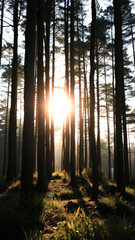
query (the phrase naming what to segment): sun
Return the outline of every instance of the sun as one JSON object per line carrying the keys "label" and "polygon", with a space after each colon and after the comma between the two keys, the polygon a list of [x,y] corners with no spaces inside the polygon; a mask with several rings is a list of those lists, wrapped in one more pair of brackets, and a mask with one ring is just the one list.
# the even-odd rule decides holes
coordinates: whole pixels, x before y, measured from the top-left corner
{"label": "sun", "polygon": [[63,126],[63,124],[70,112],[70,100],[67,98],[63,88],[59,87],[60,88],[55,88],[54,91],[54,98],[50,100],[50,108],[49,106],[51,114],[53,115],[54,121],[55,126]]}

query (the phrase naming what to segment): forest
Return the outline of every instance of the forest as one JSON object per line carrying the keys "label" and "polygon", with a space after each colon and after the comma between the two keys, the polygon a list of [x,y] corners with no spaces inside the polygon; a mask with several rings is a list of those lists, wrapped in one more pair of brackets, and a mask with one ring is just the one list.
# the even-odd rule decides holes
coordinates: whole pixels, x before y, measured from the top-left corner
{"label": "forest", "polygon": [[134,103],[135,99],[135,2],[131,0],[31,0],[0,0],[0,7],[0,240],[42,240],[46,239],[71,240],[135,240],[135,107]]}

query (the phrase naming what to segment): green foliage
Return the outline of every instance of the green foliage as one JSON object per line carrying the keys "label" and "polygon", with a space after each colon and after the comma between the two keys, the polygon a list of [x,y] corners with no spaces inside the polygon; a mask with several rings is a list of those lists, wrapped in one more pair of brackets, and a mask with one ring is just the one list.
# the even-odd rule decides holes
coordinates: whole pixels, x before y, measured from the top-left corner
{"label": "green foliage", "polygon": [[[133,203],[135,198],[134,191],[134,186],[126,188],[126,195],[123,197],[118,194],[111,196],[106,195],[109,187],[112,183],[104,180],[100,186],[101,194],[96,202],[90,202],[91,187],[91,183],[85,170],[82,176],[77,176],[76,181],[77,185],[73,188],[70,184],[62,182],[66,175],[63,173],[57,173],[53,174],[54,178],[49,184],[48,193],[40,195],[39,193],[35,194],[33,200],[29,200],[21,199],[19,194],[20,182],[18,179],[8,183],[7,184],[3,178],[0,179],[0,184],[5,186],[6,191],[3,195],[3,201],[1,198],[0,219],[0,225],[1,237],[2,239],[27,240],[42,240],[46,239],[75,240],[85,240],[89,239],[96,240],[128,240],[133,240],[134,238],[135,230],[130,221],[134,223],[133,215],[134,213],[134,207]],[[77,204],[74,210],[67,213],[67,209],[64,207],[68,205],[69,200]],[[34,175],[35,185],[37,177],[38,176]],[[84,209],[80,209],[82,206]],[[79,205],[77,212],[76,210]]]}
{"label": "green foliage", "polygon": [[[92,180],[92,169],[91,168],[87,168],[89,169],[85,169],[83,172],[83,176],[86,178],[89,178],[91,182]],[[105,180],[106,179],[105,174],[103,171],[100,171],[98,174],[98,178],[99,182],[103,183]]]}
{"label": "green foliage", "polygon": [[60,192],[59,197],[61,200],[69,200],[75,198],[73,191],[69,189],[64,189]]}
{"label": "green foliage", "polygon": [[76,213],[68,219],[66,223],[64,223],[58,232],[50,236],[50,239],[65,240],[93,240],[115,240],[119,239],[120,240],[127,239],[131,240],[134,239],[135,229],[135,228],[133,228],[131,224],[128,224],[126,220],[123,220],[116,224],[117,223],[108,224],[108,222],[101,222],[91,216],[87,216],[83,210],[78,209]]}
{"label": "green foliage", "polygon": [[130,216],[131,214],[131,206],[129,202],[123,199],[123,197],[118,194],[114,195],[116,196],[103,197],[98,200],[97,204],[98,210],[100,214],[105,214],[116,215],[121,217],[126,216]]}

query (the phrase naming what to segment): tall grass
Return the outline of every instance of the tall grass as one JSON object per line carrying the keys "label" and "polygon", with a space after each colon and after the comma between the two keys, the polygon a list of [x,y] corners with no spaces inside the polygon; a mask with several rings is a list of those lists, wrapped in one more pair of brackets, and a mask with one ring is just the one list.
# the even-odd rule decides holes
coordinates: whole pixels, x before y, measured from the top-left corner
{"label": "tall grass", "polygon": [[121,220],[118,224],[105,222],[100,222],[97,218],[97,220],[91,216],[87,216],[83,210],[78,209],[76,213],[67,220],[67,222],[63,224],[63,225],[58,232],[50,236],[50,239],[65,240],[133,240],[135,235],[135,230],[130,223],[129,225],[126,220]]}

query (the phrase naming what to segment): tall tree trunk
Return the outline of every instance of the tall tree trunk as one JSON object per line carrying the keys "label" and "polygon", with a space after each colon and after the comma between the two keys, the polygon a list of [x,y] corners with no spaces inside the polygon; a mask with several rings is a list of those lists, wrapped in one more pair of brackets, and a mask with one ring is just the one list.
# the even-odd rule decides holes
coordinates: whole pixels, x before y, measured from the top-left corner
{"label": "tall tree trunk", "polygon": [[87,81],[85,67],[85,59],[84,48],[83,50],[83,62],[84,78],[84,121],[85,137],[85,157],[84,166],[86,169],[88,164],[87,157],[88,159],[87,148]]}
{"label": "tall tree trunk", "polygon": [[[83,156],[83,123],[82,108],[82,93],[81,95],[82,90],[81,77],[81,58],[80,47],[81,47],[79,43],[78,49],[79,47],[78,52],[78,57],[79,73],[79,118],[80,122],[79,127],[80,144],[78,145],[80,145],[79,152],[79,173],[81,176],[83,168],[84,167]],[[77,21],[77,25],[78,39],[78,43],[80,39],[79,36],[79,28],[78,23]]]}
{"label": "tall tree trunk", "polygon": [[11,106],[9,124],[9,136],[8,145],[9,143],[8,152],[8,160],[7,175],[7,179],[10,180],[14,178],[12,177],[16,177],[16,170],[17,172],[16,165],[16,129],[17,125],[16,121],[17,109],[17,67],[17,57],[18,39],[18,0],[15,0],[14,7],[14,16],[13,14],[14,22],[14,41],[13,54],[13,58],[12,77],[12,81],[11,100]]}
{"label": "tall tree trunk", "polygon": [[134,36],[133,29],[132,16],[131,17],[131,39],[132,43],[133,55],[134,71],[135,69],[135,49]]}
{"label": "tall tree trunk", "polygon": [[63,122],[63,126],[62,137],[62,149],[61,162],[61,169],[62,171],[65,170],[65,155],[66,151],[65,146],[65,127]]}
{"label": "tall tree trunk", "polygon": [[123,153],[122,134],[122,106],[123,96],[122,92],[123,86],[122,88],[123,76],[123,60],[122,41],[122,37],[121,10],[121,0],[114,0],[114,12],[115,32],[115,67],[116,87],[116,161],[117,167],[116,165],[117,175],[117,188],[118,192],[124,193],[125,191],[125,185],[124,168]]}
{"label": "tall tree trunk", "polygon": [[25,57],[25,77],[24,98],[24,119],[23,138],[22,159],[22,163],[21,184],[21,191],[25,198],[32,198],[33,194],[33,175],[34,153],[34,103],[35,87],[34,72],[34,68],[35,46],[35,35],[36,13],[36,0],[27,0],[27,14],[26,29],[25,50],[26,48]]}
{"label": "tall tree trunk", "polygon": [[[54,87],[55,71],[55,0],[53,0],[53,51],[52,56],[53,54],[52,59],[52,99],[54,99]],[[54,148],[55,150],[54,145],[54,123],[53,112],[51,115],[51,153],[52,169],[53,173],[55,170],[55,155]]]}
{"label": "tall tree trunk", "polygon": [[38,50],[38,75],[37,90],[37,94],[38,114],[38,188],[42,190],[44,189],[45,185],[45,136],[44,127],[45,129],[44,123],[45,125],[45,113],[44,94],[44,90],[43,71],[43,41],[44,27],[43,18],[44,4],[43,0],[38,0],[37,3],[38,3],[37,18],[37,26]]}
{"label": "tall tree trunk", "polygon": [[83,125],[82,110],[82,103],[81,90],[82,92],[81,83],[81,73],[80,58],[80,53],[79,55],[79,111],[80,127],[80,135],[79,133],[80,137],[80,147],[79,151],[80,149],[79,154],[79,174],[81,175],[83,167]]}
{"label": "tall tree trunk", "polygon": [[122,103],[122,107],[123,123],[123,130],[124,146],[124,156],[125,172],[125,183],[128,184],[129,182],[129,168],[128,157],[128,153],[127,138],[127,131],[126,118],[126,114],[125,110],[126,112],[125,107],[126,109],[125,102],[125,95],[124,82],[124,78],[123,76],[122,88],[123,86],[122,90],[123,96]]}
{"label": "tall tree trunk", "polygon": [[2,45],[3,31],[3,23],[4,9],[4,0],[2,0],[1,13],[1,21],[0,34],[0,65],[1,67],[1,63],[2,51]]}
{"label": "tall tree trunk", "polygon": [[18,145],[17,160],[17,175],[20,175],[20,170],[21,156],[21,146],[22,132],[22,115],[21,111],[22,111],[21,107],[21,103],[22,99],[21,98],[22,94],[21,91],[21,87],[20,89],[20,117],[19,122],[18,137]]}
{"label": "tall tree trunk", "polygon": [[104,70],[105,84],[105,91],[106,105],[105,104],[106,108],[107,123],[107,128],[108,138],[107,136],[108,144],[108,161],[109,159],[108,163],[108,167],[109,179],[111,179],[111,156],[110,141],[110,131],[109,116],[108,101],[107,85],[106,78],[106,70],[105,55],[104,58]]}
{"label": "tall tree trunk", "polygon": [[[66,87],[66,95],[68,100],[69,98],[69,61],[68,44],[68,19],[69,21],[68,17],[69,13],[68,11],[69,7],[69,0],[65,0],[65,71]],[[69,171],[69,167],[70,169],[69,164],[69,114],[67,114],[66,119],[66,158],[65,163],[66,161],[65,167],[65,169],[68,173]]]}
{"label": "tall tree trunk", "polygon": [[[5,176],[6,169],[6,165],[7,153],[7,140],[8,126],[8,115],[9,101],[9,96],[10,82],[11,80],[9,75],[8,81],[8,85],[7,96],[7,101],[6,112],[5,125],[5,129],[4,144],[4,152],[3,167],[3,176]],[[10,65],[10,60],[9,62],[9,67]]]}
{"label": "tall tree trunk", "polygon": [[74,88],[75,83],[74,78],[74,0],[71,0],[71,27],[70,32],[71,36],[70,49],[70,67],[71,89],[71,102],[72,106],[71,113],[71,184],[74,185],[75,183],[75,105]]}
{"label": "tall tree trunk", "polygon": [[49,98],[50,94],[49,93],[50,89],[49,76],[49,64],[50,56],[49,58],[50,52],[49,54],[50,44],[50,12],[51,2],[48,0],[46,0],[46,44],[45,48],[46,60],[46,174],[48,178],[50,178],[52,173],[52,163],[50,157],[50,151],[49,134]]}
{"label": "tall tree trunk", "polygon": [[129,125],[128,128],[128,136],[129,142],[128,147],[129,145],[128,149],[129,149],[128,155],[129,153],[129,176],[131,180],[132,176],[132,160],[131,147],[130,140],[130,136]]}
{"label": "tall tree trunk", "polygon": [[94,200],[98,198],[98,168],[96,152],[95,135],[95,122],[94,124],[95,119],[94,112],[95,106],[95,102],[94,83],[94,74],[95,68],[94,63],[95,55],[94,57],[95,45],[95,38],[96,20],[96,11],[95,0],[93,0],[91,1],[92,5],[92,14],[91,33],[91,37],[90,56],[90,67],[91,65],[90,74],[90,147],[91,151],[92,167],[93,182],[92,191],[92,199]]}
{"label": "tall tree trunk", "polygon": [[[114,138],[114,166],[113,179],[116,180],[116,101],[115,97],[116,99],[115,84],[115,79],[114,64],[114,42],[113,37],[114,39],[113,34],[113,25],[111,28],[111,35],[112,47],[111,51],[112,51],[111,59],[112,65],[112,80],[113,96],[113,122]],[[111,21],[113,24],[113,19],[111,14]]]}
{"label": "tall tree trunk", "polygon": [[101,170],[101,153],[100,138],[100,105],[99,90],[99,60],[98,47],[98,43],[96,38],[96,65],[97,81],[97,154],[98,168],[100,172]]}

